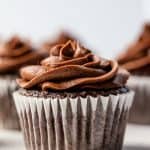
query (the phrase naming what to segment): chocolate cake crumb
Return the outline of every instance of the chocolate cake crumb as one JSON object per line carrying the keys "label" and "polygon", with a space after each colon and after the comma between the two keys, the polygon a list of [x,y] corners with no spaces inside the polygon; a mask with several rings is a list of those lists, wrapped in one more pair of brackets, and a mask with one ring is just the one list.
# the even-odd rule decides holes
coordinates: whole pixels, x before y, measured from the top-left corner
{"label": "chocolate cake crumb", "polygon": [[80,96],[84,98],[84,97],[89,96],[97,97],[96,96],[98,95],[107,96],[111,94],[114,95],[127,93],[130,90],[126,87],[120,87],[122,88],[108,89],[98,90],[94,91],[88,90],[89,91],[84,91],[84,90],[79,92],[77,91],[66,91],[68,92],[64,91],[59,92],[49,91],[44,91],[34,90],[20,89],[19,91],[21,95],[28,96],[38,97],[51,98],[55,98],[59,96],[59,97],[64,98],[68,97],[73,98],[77,97],[75,96]]}

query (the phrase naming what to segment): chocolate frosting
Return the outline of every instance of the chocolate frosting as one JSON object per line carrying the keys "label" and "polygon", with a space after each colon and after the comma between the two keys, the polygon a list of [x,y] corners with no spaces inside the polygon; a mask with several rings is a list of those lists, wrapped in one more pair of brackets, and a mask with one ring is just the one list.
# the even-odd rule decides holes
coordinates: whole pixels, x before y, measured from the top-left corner
{"label": "chocolate frosting", "polygon": [[21,78],[17,80],[18,84],[23,88],[30,89],[36,86],[40,87],[44,90],[52,89],[53,90],[58,90],[58,91],[76,88],[81,89],[100,89],[104,88],[109,89],[116,87],[120,87],[124,86],[128,78],[129,73],[123,69],[119,69],[117,61],[108,60],[98,57],[93,54],[87,49],[83,47],[78,43],[74,41],[69,41],[64,44],[60,44],[53,47],[50,51],[50,56],[42,61],[41,60],[41,65],[35,65],[24,67],[20,71]]}
{"label": "chocolate frosting", "polygon": [[31,63],[34,64],[39,61],[44,57],[44,56],[45,55],[40,52],[35,51],[30,44],[29,41],[25,41],[21,40],[18,36],[14,36],[8,41],[0,45],[0,73],[3,73],[14,72],[22,66],[24,65],[31,64]]}
{"label": "chocolate frosting", "polygon": [[150,23],[146,23],[148,24],[145,24],[143,32],[142,32],[137,41],[136,41],[131,45],[129,47],[126,52],[122,53],[118,58],[118,61],[121,66],[126,69],[132,72],[133,71],[141,69],[141,68],[149,66],[149,70],[150,68]]}

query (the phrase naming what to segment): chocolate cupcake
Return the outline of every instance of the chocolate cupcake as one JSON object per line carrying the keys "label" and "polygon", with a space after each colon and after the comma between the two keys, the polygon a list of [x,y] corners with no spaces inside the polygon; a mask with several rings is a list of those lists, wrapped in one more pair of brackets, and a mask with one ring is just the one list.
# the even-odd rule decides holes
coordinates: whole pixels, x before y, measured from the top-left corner
{"label": "chocolate cupcake", "polygon": [[23,40],[16,36],[14,36],[9,40],[5,42],[1,43],[0,48],[0,90],[0,128],[11,129],[19,129],[19,122],[14,102],[12,99],[12,92],[16,90],[17,88],[16,80],[17,74],[17,70],[22,66],[29,64],[34,64],[39,61],[43,58],[43,54],[37,52],[33,49],[28,41]]}
{"label": "chocolate cupcake", "polygon": [[126,70],[118,68],[118,65],[116,61],[108,60],[98,57],[91,53],[91,51],[83,47],[74,41],[69,41],[66,43],[61,45],[59,44],[50,49],[50,56],[42,61],[40,65],[28,66],[21,69],[20,72],[21,78],[17,80],[18,84],[22,88],[15,92],[14,93],[14,98],[22,129],[24,136],[27,149],[33,150],[38,149],[51,150],[73,150],[86,150],[105,149],[120,150],[122,147],[124,134],[130,107],[132,102],[133,94],[125,85],[128,78],[129,74]]}
{"label": "chocolate cupcake", "polygon": [[133,106],[131,110],[130,117],[129,116],[131,122],[138,123],[146,124],[150,124],[150,108],[149,110],[150,104],[150,23],[147,23],[144,27],[144,29],[140,36],[139,37],[127,50],[127,51],[119,56],[118,61],[121,66],[129,71],[132,75],[128,83],[129,86],[134,90],[136,94],[135,95]]}

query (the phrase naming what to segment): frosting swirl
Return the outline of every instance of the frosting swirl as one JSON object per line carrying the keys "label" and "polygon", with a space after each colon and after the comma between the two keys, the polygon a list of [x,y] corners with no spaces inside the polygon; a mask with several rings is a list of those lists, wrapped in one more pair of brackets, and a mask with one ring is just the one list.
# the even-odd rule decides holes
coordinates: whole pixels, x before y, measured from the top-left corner
{"label": "frosting swirl", "polygon": [[14,36],[8,41],[0,45],[0,73],[4,73],[13,72],[17,70],[20,67],[24,65],[30,64],[31,63],[35,63],[39,61],[43,58],[44,54],[35,51],[31,46],[29,42],[30,41],[24,41],[19,38],[20,37]]}
{"label": "frosting swirl", "polygon": [[126,52],[122,53],[118,58],[119,65],[120,63],[122,67],[130,71],[132,71],[145,67],[150,65],[150,23],[147,23],[144,27],[144,29],[140,36],[139,37],[137,41],[136,41],[131,45],[129,47]]}
{"label": "frosting swirl", "polygon": [[52,89],[53,90],[65,90],[75,88],[92,88],[96,89],[109,88],[119,87],[124,86],[128,78],[129,74],[125,70],[121,69],[118,68],[118,63],[115,61],[108,60],[101,58],[98,57],[93,54],[87,49],[78,44],[77,42],[73,41],[68,41],[67,43],[54,46],[50,51],[50,56],[42,61],[41,60],[41,65],[34,65],[25,67],[20,70],[20,72],[21,78],[17,80],[18,84],[23,88],[30,89],[34,87],[34,86],[38,86],[44,90]]}

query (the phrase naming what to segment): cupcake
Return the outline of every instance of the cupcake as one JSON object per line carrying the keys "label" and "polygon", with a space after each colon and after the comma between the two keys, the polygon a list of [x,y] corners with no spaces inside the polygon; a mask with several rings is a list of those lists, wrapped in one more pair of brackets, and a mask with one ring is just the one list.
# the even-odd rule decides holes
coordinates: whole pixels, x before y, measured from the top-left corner
{"label": "cupcake", "polygon": [[19,123],[17,113],[15,107],[14,102],[12,99],[12,92],[16,90],[17,88],[16,80],[17,74],[17,70],[22,66],[29,64],[34,64],[39,61],[43,58],[42,54],[39,53],[35,51],[34,50],[28,41],[23,40],[16,36],[13,37],[5,42],[1,42],[0,49],[0,90],[0,128],[9,129],[19,129]]}
{"label": "cupcake", "polygon": [[126,70],[118,68],[118,64],[116,61],[104,59],[96,56],[89,50],[80,45],[74,41],[69,41],[64,44],[58,45],[51,48],[49,57],[41,61],[41,65],[34,65],[21,68],[20,73],[20,77],[17,82],[21,88],[13,94],[22,129],[24,136],[26,147],[29,150],[41,149],[48,150],[89,150],[106,149],[119,150],[122,148],[125,129],[128,117],[129,110],[132,103],[133,92],[128,89],[125,84],[130,74]]}
{"label": "cupcake", "polygon": [[49,49],[50,49],[54,46],[60,44],[64,44],[69,40],[73,40],[71,41],[76,40],[75,35],[74,37],[71,33],[64,30],[62,30],[58,35],[46,41],[42,44],[41,49],[46,52],[48,51],[49,53]]}
{"label": "cupcake", "polygon": [[147,23],[144,27],[144,28],[141,34],[137,40],[130,46],[129,47],[126,52],[122,54],[118,57],[118,61],[121,66],[129,71],[132,75],[128,83],[128,84],[135,92],[135,96],[129,119],[131,122],[136,123],[146,124],[150,124],[150,108],[149,110],[150,104],[150,23]]}

